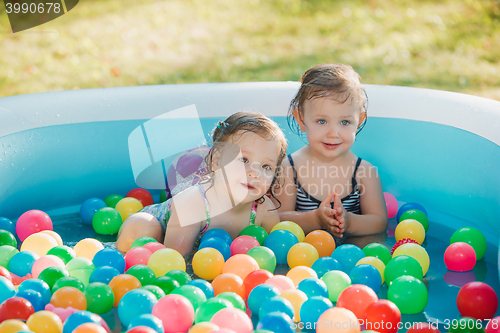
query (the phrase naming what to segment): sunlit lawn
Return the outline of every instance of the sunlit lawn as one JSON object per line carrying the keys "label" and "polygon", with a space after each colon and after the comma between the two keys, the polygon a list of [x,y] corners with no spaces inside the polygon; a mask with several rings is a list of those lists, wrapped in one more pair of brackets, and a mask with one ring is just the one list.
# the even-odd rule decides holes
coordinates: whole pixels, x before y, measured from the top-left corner
{"label": "sunlit lawn", "polygon": [[461,0],[437,1],[395,1],[257,0],[174,0],[166,1],[140,0],[82,0],[73,10],[58,19],[27,31],[11,35],[7,17],[0,3],[0,96],[70,89],[175,83],[298,80],[303,71],[316,64],[326,62],[350,63],[361,75],[364,83],[412,86],[462,92],[500,100],[500,2]]}

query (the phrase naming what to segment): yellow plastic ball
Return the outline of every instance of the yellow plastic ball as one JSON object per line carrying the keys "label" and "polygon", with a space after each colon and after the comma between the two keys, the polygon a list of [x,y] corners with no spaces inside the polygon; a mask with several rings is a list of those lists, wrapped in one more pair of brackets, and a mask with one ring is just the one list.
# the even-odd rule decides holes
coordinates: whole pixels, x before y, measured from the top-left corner
{"label": "yellow plastic ball", "polygon": [[221,253],[217,250],[212,248],[207,247],[197,251],[193,257],[192,262],[193,272],[198,276],[203,279],[208,280],[213,280],[222,273],[223,267],[225,262],[223,257]]}
{"label": "yellow plastic ball", "polygon": [[319,255],[317,249],[312,245],[308,243],[297,243],[291,247],[288,253],[287,257],[287,261],[290,268],[293,268],[299,266],[304,266],[311,267],[314,262],[319,259]]}
{"label": "yellow plastic ball", "polygon": [[168,272],[172,270],[178,269],[186,272],[186,264],[184,259],[182,255],[177,251],[173,249],[168,248],[164,248],[156,251],[151,255],[148,261],[147,266],[151,268],[157,277],[164,275]]}
{"label": "yellow plastic ball", "polygon": [[23,322],[17,319],[9,319],[0,323],[0,333],[15,333],[21,331],[28,331],[30,330],[28,326]]}
{"label": "yellow plastic ball", "polygon": [[189,329],[188,333],[207,333],[213,331],[218,331],[220,327],[215,324],[208,322],[201,322],[197,324],[196,324]]}
{"label": "yellow plastic ball", "polygon": [[280,297],[282,297],[290,301],[293,306],[294,310],[294,313],[295,321],[298,322],[300,321],[300,308],[304,302],[308,299],[307,295],[302,291],[297,289],[287,289],[280,294]]}
{"label": "yellow plastic ball", "polygon": [[299,283],[303,280],[307,278],[313,277],[314,278],[318,278],[317,272],[312,269],[312,268],[305,266],[297,266],[293,268],[286,274],[287,277],[291,279],[296,287],[297,287]]}
{"label": "yellow plastic ball", "polygon": [[318,323],[320,323],[317,328],[316,333],[360,333],[361,331],[358,319],[355,314],[351,311],[347,309],[338,307],[334,307],[325,311],[319,318]]}
{"label": "yellow plastic ball", "polygon": [[63,245],[63,242],[61,236],[57,233],[51,230],[44,230],[39,232],[47,234],[53,237],[56,241],[59,246]]}
{"label": "yellow plastic ball", "polygon": [[80,241],[74,246],[74,250],[76,254],[77,257],[83,257],[88,259],[92,261],[94,256],[96,253],[104,248],[103,244],[97,240],[92,238],[87,238]]}
{"label": "yellow plastic ball", "polygon": [[37,333],[62,333],[63,325],[61,320],[59,316],[52,312],[43,310],[35,313],[31,315],[28,319],[26,323],[30,330]]}
{"label": "yellow plastic ball", "polygon": [[144,208],[140,201],[135,198],[130,197],[126,197],[122,199],[116,204],[115,208],[120,214],[122,218],[122,222],[124,222],[130,215],[135,213]]}
{"label": "yellow plastic ball", "polygon": [[305,238],[305,235],[303,230],[297,223],[290,221],[284,221],[277,224],[272,228],[271,232],[275,231],[276,230],[286,230],[291,232],[297,237],[299,242],[303,242]]}
{"label": "yellow plastic ball", "polygon": [[376,257],[367,257],[360,259],[356,264],[356,266],[362,264],[368,264],[374,266],[378,270],[381,275],[382,280],[381,281],[382,285],[384,282],[384,277],[385,265],[381,260]]}
{"label": "yellow plastic ball", "polygon": [[408,243],[400,246],[395,250],[392,256],[393,258],[402,255],[407,255],[414,258],[419,262],[422,267],[424,277],[427,272],[429,267],[430,261],[429,257],[425,249],[421,246],[417,244],[412,243]]}
{"label": "yellow plastic ball", "polygon": [[56,240],[51,236],[47,234],[43,233],[36,233],[27,237],[22,244],[20,250],[23,251],[30,251],[36,253],[40,257],[45,256],[49,250],[58,245]]}
{"label": "yellow plastic ball", "polygon": [[425,238],[425,230],[422,224],[416,220],[411,219],[407,219],[400,222],[397,226],[395,230],[395,237],[397,241],[407,238],[414,240],[421,245]]}

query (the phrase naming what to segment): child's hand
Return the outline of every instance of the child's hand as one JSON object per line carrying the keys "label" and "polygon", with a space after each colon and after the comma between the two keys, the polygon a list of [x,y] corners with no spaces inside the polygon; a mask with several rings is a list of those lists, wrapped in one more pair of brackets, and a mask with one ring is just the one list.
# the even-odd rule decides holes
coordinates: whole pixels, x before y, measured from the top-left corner
{"label": "child's hand", "polygon": [[334,200],[334,209],[333,207],[334,214],[334,218],[338,223],[339,232],[339,236],[337,237],[343,237],[343,234],[347,228],[346,225],[348,212],[345,209],[337,192],[335,191],[333,196]]}
{"label": "child's hand", "polygon": [[342,232],[339,221],[335,217],[336,210],[331,208],[331,202],[334,198],[335,192],[332,191],[321,203],[316,211],[319,221],[321,226],[333,233],[336,237],[341,237]]}

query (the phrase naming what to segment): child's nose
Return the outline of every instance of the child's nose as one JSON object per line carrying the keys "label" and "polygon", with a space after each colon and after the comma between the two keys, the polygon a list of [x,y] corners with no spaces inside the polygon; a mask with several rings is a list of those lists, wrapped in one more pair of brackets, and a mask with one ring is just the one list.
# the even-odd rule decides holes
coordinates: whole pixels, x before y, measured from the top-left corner
{"label": "child's nose", "polygon": [[257,178],[259,177],[259,173],[257,165],[250,164],[247,168],[247,175],[248,177]]}
{"label": "child's nose", "polygon": [[327,133],[327,137],[337,137],[338,135],[338,127],[334,125],[330,126]]}

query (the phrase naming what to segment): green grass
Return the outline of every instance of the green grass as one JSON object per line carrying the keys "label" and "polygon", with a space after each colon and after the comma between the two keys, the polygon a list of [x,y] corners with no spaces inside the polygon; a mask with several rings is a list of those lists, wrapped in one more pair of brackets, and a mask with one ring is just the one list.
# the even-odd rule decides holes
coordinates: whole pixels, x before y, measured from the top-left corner
{"label": "green grass", "polygon": [[141,1],[119,0],[81,0],[77,7],[62,17],[26,32],[11,34],[7,16],[0,5],[0,96],[60,90],[156,84],[207,82],[271,81],[298,80],[305,70],[319,63],[340,62],[352,65],[361,74],[363,83],[411,86],[460,92],[500,100],[500,1],[449,0],[445,1],[395,1],[381,0],[359,1],[317,0],[211,0],[145,0]]}

